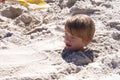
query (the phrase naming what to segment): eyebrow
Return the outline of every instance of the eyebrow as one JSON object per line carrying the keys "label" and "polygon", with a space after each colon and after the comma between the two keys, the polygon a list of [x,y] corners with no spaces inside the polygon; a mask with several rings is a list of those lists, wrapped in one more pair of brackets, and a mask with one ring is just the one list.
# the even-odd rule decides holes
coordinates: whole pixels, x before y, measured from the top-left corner
{"label": "eyebrow", "polygon": [[78,36],[75,36],[70,33],[66,31],[65,30],[65,34],[67,34],[71,36],[72,38],[76,38]]}

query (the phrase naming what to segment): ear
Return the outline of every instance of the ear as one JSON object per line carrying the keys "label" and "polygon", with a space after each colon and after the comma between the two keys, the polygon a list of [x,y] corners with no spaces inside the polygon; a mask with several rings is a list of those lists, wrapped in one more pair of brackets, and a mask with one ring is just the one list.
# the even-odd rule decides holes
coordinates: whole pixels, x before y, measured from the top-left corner
{"label": "ear", "polygon": [[90,39],[86,39],[84,42],[85,46],[86,46],[92,41]]}

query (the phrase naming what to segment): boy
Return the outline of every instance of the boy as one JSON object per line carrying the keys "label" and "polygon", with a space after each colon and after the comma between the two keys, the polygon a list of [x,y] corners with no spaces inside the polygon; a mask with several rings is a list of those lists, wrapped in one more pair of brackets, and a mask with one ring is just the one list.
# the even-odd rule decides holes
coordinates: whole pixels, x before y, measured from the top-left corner
{"label": "boy", "polygon": [[85,65],[93,61],[93,55],[92,51],[89,50],[85,48],[91,41],[94,35],[95,30],[95,26],[93,20],[88,16],[84,14],[79,14],[72,16],[70,19],[69,18],[65,24],[65,45],[66,45],[62,53],[62,58],[68,62],[71,62],[75,64],[76,65]]}
{"label": "boy", "polygon": [[0,2],[5,3],[5,0],[0,0]]}

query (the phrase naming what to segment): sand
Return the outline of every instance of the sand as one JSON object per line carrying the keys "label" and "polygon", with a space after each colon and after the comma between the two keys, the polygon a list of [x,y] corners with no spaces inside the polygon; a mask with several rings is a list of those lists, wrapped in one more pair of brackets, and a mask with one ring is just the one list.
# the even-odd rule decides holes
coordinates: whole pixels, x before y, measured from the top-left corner
{"label": "sand", "polygon": [[[36,10],[29,9],[19,4],[14,3],[10,2],[6,2],[5,4],[0,3],[0,80],[120,80],[120,5],[119,7],[120,1],[118,0],[46,0],[46,1],[51,7],[46,9]],[[96,55],[93,62],[83,66],[77,66],[71,63],[68,63],[64,61],[61,56],[62,51],[64,47],[64,24],[68,17],[75,14],[80,14],[78,13],[90,15],[89,16],[94,20],[96,26],[96,30],[95,35],[92,41],[88,46],[88,47],[92,49],[95,55]]]}

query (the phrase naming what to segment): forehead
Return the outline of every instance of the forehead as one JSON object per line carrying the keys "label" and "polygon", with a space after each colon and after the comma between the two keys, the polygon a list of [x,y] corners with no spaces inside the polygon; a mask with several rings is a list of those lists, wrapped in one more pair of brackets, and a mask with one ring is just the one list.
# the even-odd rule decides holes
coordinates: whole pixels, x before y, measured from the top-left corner
{"label": "forehead", "polygon": [[71,28],[73,29],[71,29],[67,27],[65,27],[65,31],[70,33],[72,35],[76,36],[80,36],[80,35],[83,31],[84,30],[76,29]]}
{"label": "forehead", "polygon": [[72,39],[78,39],[81,38],[77,36],[72,34],[67,31],[65,31],[65,33],[66,37],[70,37]]}

